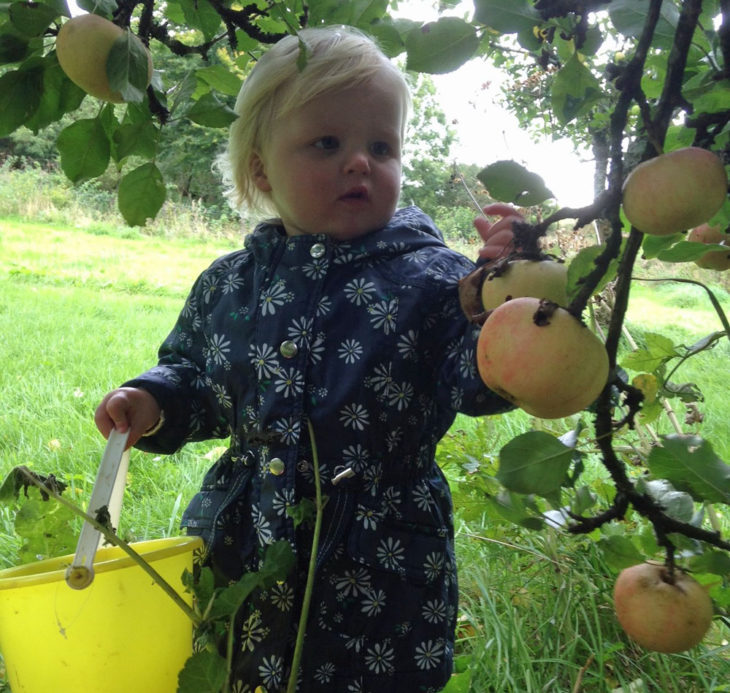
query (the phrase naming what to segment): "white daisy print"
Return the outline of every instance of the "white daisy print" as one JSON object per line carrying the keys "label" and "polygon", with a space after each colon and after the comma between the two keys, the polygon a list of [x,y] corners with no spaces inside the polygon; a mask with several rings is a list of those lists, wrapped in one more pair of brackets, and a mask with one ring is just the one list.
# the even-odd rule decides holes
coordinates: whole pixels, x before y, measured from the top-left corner
{"label": "white daisy print", "polygon": [[424,571],[429,581],[432,581],[438,578],[444,567],[444,555],[436,552],[431,552],[426,556],[424,564]]}
{"label": "white daisy print", "polygon": [[289,611],[292,608],[294,599],[294,592],[291,586],[286,582],[278,582],[270,589],[271,601],[277,608],[283,612]]}
{"label": "white daisy print", "polygon": [[400,354],[404,359],[411,360],[417,359],[419,354],[418,349],[418,332],[414,330],[410,330],[401,336],[400,336],[397,347]]}
{"label": "white daisy print", "polygon": [[426,640],[415,648],[415,658],[417,666],[423,670],[428,670],[436,668],[440,665],[444,655],[444,647],[442,642],[430,640]]}
{"label": "white daisy print", "polygon": [[262,626],[261,615],[260,611],[254,611],[244,623],[241,632],[241,649],[253,652],[258,644],[268,635],[268,629]]}
{"label": "white daisy print", "polygon": [[306,276],[311,279],[317,279],[325,276],[327,272],[329,263],[325,258],[317,258],[303,267],[303,271]]}
{"label": "white daisy print", "polygon": [[387,640],[382,643],[376,643],[372,648],[368,648],[364,658],[366,664],[370,670],[376,674],[386,674],[392,672],[393,668],[394,651]]}
{"label": "white daisy print", "polygon": [[282,393],[284,397],[292,397],[301,394],[304,384],[304,379],[302,373],[295,368],[281,369],[275,381],[275,389],[277,393]]}
{"label": "white daisy print", "polygon": [[207,340],[206,354],[206,358],[217,365],[224,365],[228,360],[226,354],[230,353],[230,341],[226,339],[224,335],[214,334],[211,338]]}
{"label": "white daisy print", "polygon": [[400,540],[390,537],[381,540],[376,553],[377,558],[384,567],[392,570],[400,568],[403,561],[405,552]]}
{"label": "white daisy print", "polygon": [[272,376],[278,369],[277,352],[273,347],[265,343],[251,348],[249,352],[249,357],[257,373],[258,379],[263,379]]}
{"label": "white daisy print", "polygon": [[292,294],[286,291],[286,287],[284,282],[280,280],[272,285],[262,292],[260,297],[261,311],[262,315],[275,315],[277,307],[282,306],[293,298]]}
{"label": "white daisy print", "polygon": [[328,662],[321,665],[314,673],[314,677],[317,682],[321,684],[326,684],[330,683],[333,677],[335,672],[335,667],[333,663]]}
{"label": "white daisy print", "polygon": [[278,420],[273,423],[272,428],[280,434],[282,441],[288,445],[295,443],[298,438],[300,431],[300,420],[292,417],[287,417]]}
{"label": "white daisy print", "polygon": [[348,428],[362,431],[370,424],[369,415],[365,407],[356,403],[354,403],[343,408],[340,412],[340,421]]}
{"label": "white daisy print", "polygon": [[384,334],[388,335],[396,329],[396,319],[398,311],[398,300],[395,298],[393,299],[381,301],[367,308],[371,316],[370,321],[374,328],[383,330]]}
{"label": "white daisy print", "polygon": [[344,596],[356,596],[367,592],[371,588],[370,579],[370,575],[366,569],[362,568],[358,568],[354,570],[348,570],[341,576],[337,578],[334,585],[336,590]]}
{"label": "white daisy print", "polygon": [[414,394],[414,387],[409,383],[405,382],[394,386],[388,391],[388,404],[395,407],[399,412],[407,408]]}
{"label": "white daisy print", "polygon": [[343,360],[347,364],[351,364],[356,362],[361,357],[363,350],[361,343],[355,339],[346,339],[340,346],[338,350],[338,357]]}
{"label": "white daisy print", "polygon": [[264,545],[269,544],[273,541],[273,537],[269,523],[261,512],[258,506],[253,506],[252,513],[254,528],[257,533],[260,545]]}
{"label": "white daisy print", "polygon": [[355,516],[357,521],[361,522],[365,530],[373,530],[377,529],[378,523],[380,516],[376,511],[361,504],[359,504]]}
{"label": "white daisy print", "polygon": [[369,616],[377,616],[386,607],[386,593],[382,590],[371,590],[362,601],[361,611]]}
{"label": "white daisy print", "polygon": [[443,622],[446,617],[446,607],[444,601],[439,599],[430,600],[425,603],[422,608],[422,616],[427,622],[436,624],[437,623]]}
{"label": "white daisy print", "polygon": [[375,290],[375,285],[371,282],[361,279],[350,281],[344,288],[344,292],[349,301],[356,305],[363,305],[369,302]]}
{"label": "white daisy print", "polygon": [[265,685],[276,688],[280,686],[282,682],[284,663],[284,659],[273,654],[270,658],[264,657],[261,664],[258,668],[259,675]]}

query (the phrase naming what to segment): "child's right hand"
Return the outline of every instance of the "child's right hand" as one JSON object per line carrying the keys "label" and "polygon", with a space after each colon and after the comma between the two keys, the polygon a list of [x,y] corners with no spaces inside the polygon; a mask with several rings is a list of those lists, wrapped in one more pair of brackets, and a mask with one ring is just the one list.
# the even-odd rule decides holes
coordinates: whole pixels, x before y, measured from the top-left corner
{"label": "child's right hand", "polygon": [[483,217],[479,217],[474,220],[474,225],[485,244],[479,251],[480,259],[494,260],[507,255],[514,249],[512,226],[513,221],[524,221],[524,217],[510,205],[502,203],[494,203],[483,207],[484,216],[497,216],[502,217],[497,221],[492,223]]}
{"label": "child's right hand", "polygon": [[129,429],[130,433],[127,443],[127,448],[131,447],[141,438],[143,434],[157,423],[161,414],[161,409],[155,398],[148,392],[141,389],[129,387],[122,387],[112,391],[105,396],[97,408],[95,414],[95,422],[102,435],[107,439],[113,427],[122,434]]}

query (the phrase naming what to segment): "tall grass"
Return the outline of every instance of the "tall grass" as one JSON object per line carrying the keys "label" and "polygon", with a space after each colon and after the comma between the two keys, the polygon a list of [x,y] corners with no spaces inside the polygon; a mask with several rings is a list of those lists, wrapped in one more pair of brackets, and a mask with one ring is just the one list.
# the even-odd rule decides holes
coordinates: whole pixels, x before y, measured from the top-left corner
{"label": "tall grass", "polygon": [[[18,202],[22,189],[11,195],[0,186],[0,477],[21,463],[41,473],[55,472],[71,483],[81,505],[87,501],[104,444],[93,423],[93,411],[104,393],[154,363],[157,347],[172,326],[192,281],[214,258],[240,245],[239,229],[211,235],[189,231],[131,230],[101,217],[87,224],[59,217],[57,207],[39,221],[21,221],[19,208],[3,213],[8,197]],[[457,546],[462,602],[459,654],[466,659],[473,693],[492,691],[622,691],[671,692],[730,691],[730,665],[727,627],[690,654],[673,656],[647,654],[631,646],[615,624],[610,603],[613,576],[591,538],[568,537],[552,532],[538,534],[480,517],[479,508],[458,508]],[[125,537],[139,539],[177,534],[181,513],[224,441],[191,444],[172,456],[156,456],[133,451],[120,528]],[[660,331],[677,343],[690,344],[720,326],[702,291],[683,285],[639,285],[633,294],[627,326],[640,344],[648,331]],[[710,352],[687,361],[677,381],[696,380],[704,390],[703,427],[724,459],[730,459],[730,437],[725,390],[729,351],[724,340]],[[481,462],[493,462],[502,444],[538,423],[517,410],[505,416],[476,420],[459,416],[439,454],[445,464],[456,451]],[[0,567],[15,563],[18,552],[9,510],[0,506]],[[558,433],[559,422],[538,424]],[[728,294],[716,286],[717,294],[727,306]],[[50,186],[47,196],[67,195]],[[658,431],[672,429],[660,422]],[[600,467],[586,473],[601,474]],[[682,419],[682,405],[675,404]]]}

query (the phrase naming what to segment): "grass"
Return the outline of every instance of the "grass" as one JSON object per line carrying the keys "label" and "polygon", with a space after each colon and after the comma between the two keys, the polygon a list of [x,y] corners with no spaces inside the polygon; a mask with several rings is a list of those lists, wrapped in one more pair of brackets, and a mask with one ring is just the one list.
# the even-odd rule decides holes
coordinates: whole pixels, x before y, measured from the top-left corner
{"label": "grass", "polygon": [[[21,463],[43,473],[56,472],[72,483],[81,504],[88,498],[104,444],[92,421],[97,401],[110,389],[154,363],[157,346],[170,330],[194,277],[216,257],[241,243],[236,234],[218,235],[148,233],[96,222],[79,227],[59,219],[52,224],[24,221],[16,216],[0,219],[0,387],[0,476]],[[632,648],[615,624],[609,602],[614,573],[605,565],[593,537],[579,538],[524,531],[491,518],[462,521],[457,538],[463,618],[459,648],[475,693],[490,691],[729,691],[730,665],[727,628],[690,654],[670,657],[650,654]],[[197,489],[204,471],[218,454],[222,440],[190,445],[172,456],[155,456],[133,451],[120,531],[128,539],[176,535],[182,510]],[[659,331],[678,343],[688,344],[721,327],[702,290],[685,285],[639,284],[634,292],[626,325],[640,344],[648,331]],[[729,351],[725,341],[683,365],[677,381],[696,380],[704,392],[702,428],[723,458],[730,459],[730,438],[725,391]],[[518,410],[502,417],[477,420],[459,416],[451,434],[474,459],[493,461],[501,445],[537,423]],[[0,506],[0,567],[15,563],[18,549],[9,508]],[[560,434],[566,422],[543,422],[539,425]],[[717,295],[727,307],[729,294],[718,286]],[[669,424],[660,423],[657,430],[670,432]],[[597,466],[586,473],[600,476]]]}

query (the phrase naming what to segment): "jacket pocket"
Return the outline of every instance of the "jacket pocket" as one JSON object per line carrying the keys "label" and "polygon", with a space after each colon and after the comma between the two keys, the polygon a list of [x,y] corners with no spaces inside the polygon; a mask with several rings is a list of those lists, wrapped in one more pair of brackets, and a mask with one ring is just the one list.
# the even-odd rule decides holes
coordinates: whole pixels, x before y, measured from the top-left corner
{"label": "jacket pocket", "polygon": [[377,571],[398,575],[407,582],[420,585],[426,585],[443,580],[444,572],[449,570],[453,562],[453,545],[447,528],[427,527],[410,523],[394,521],[384,521],[376,530],[366,529],[358,521],[353,524],[347,540],[347,552],[352,559]]}

